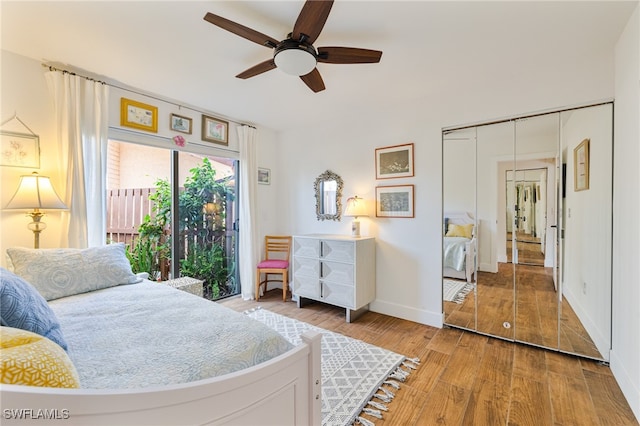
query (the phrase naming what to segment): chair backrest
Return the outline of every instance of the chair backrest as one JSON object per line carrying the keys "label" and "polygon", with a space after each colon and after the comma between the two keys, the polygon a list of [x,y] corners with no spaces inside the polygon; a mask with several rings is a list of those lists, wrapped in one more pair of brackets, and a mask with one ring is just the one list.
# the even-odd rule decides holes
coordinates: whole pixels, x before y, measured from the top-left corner
{"label": "chair backrest", "polygon": [[274,259],[285,260],[289,261],[290,249],[291,251],[292,237],[290,236],[278,236],[266,235],[265,238],[265,259],[268,260]]}

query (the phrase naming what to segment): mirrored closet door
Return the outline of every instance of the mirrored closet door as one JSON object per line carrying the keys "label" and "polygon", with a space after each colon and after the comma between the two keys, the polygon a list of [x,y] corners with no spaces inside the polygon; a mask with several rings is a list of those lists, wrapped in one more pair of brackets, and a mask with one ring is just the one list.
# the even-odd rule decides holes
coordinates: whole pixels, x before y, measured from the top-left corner
{"label": "mirrored closet door", "polygon": [[521,342],[596,359],[608,360],[610,343],[612,192],[613,104],[606,103],[597,105],[443,130],[443,307],[445,324],[509,340]]}

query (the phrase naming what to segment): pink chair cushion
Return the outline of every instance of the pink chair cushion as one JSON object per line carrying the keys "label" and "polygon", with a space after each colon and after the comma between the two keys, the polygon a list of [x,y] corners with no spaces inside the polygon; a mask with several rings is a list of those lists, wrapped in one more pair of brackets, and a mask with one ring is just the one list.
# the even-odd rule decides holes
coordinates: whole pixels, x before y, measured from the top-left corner
{"label": "pink chair cushion", "polygon": [[285,260],[265,260],[260,262],[257,266],[257,268],[263,268],[284,269],[288,268],[289,264],[289,262]]}

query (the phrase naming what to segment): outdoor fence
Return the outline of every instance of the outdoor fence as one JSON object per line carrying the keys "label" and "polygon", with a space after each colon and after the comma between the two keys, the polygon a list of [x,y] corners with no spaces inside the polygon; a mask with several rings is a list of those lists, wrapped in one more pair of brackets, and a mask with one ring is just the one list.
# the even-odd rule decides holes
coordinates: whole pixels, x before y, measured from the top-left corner
{"label": "outdoor fence", "polygon": [[149,200],[149,195],[155,192],[155,188],[135,188],[133,189],[114,189],[108,190],[107,201],[107,241],[114,242],[123,242],[129,245],[135,244],[135,240],[139,234],[138,229],[147,214],[153,217],[153,213],[152,208],[153,202]]}

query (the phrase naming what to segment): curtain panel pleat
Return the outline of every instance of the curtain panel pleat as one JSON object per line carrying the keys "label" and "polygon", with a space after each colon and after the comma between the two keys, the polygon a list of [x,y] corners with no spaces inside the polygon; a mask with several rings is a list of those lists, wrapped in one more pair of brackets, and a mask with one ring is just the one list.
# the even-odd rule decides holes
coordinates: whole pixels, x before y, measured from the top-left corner
{"label": "curtain panel pleat", "polygon": [[259,248],[255,241],[257,234],[255,218],[256,217],[257,189],[256,130],[257,129],[244,125],[237,127],[239,142],[240,165],[239,172],[239,223],[238,260],[242,297],[246,300],[254,299],[255,277]]}
{"label": "curtain panel pleat", "polygon": [[102,245],[106,243],[106,170],[108,131],[108,99],[109,89],[107,85],[67,73],[51,71],[44,74],[54,101],[57,129],[57,138],[61,171],[66,169],[66,186],[64,190],[64,200],[69,208],[68,212],[63,213],[63,220],[60,247],[68,247],[83,248]]}

